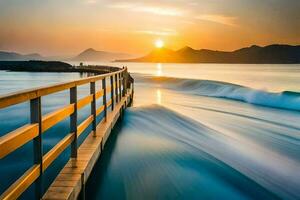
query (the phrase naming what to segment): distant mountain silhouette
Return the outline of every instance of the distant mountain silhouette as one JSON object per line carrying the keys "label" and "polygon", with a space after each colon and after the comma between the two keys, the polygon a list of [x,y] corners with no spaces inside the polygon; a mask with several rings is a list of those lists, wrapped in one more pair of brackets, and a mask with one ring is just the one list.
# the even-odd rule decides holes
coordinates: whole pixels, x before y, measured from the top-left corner
{"label": "distant mountain silhouette", "polygon": [[121,53],[117,53],[101,51],[97,51],[91,48],[89,48],[81,53],[77,56],[72,59],[74,61],[113,61],[119,59],[123,59],[133,57],[128,54]]}
{"label": "distant mountain silhouette", "polygon": [[222,51],[215,51],[206,49],[196,50],[189,47],[185,47],[176,51],[171,50],[166,48],[156,49],[149,54],[141,58],[121,60],[117,60],[117,62],[149,62],[172,63],[237,63],[260,64],[289,64],[300,63],[300,45],[296,46],[275,44],[263,47],[257,46],[255,45],[230,52]]}
{"label": "distant mountain silhouette", "polygon": [[10,52],[0,51],[0,61],[20,61],[37,60],[43,60],[46,59],[39,54],[29,54],[25,55],[13,52]]}

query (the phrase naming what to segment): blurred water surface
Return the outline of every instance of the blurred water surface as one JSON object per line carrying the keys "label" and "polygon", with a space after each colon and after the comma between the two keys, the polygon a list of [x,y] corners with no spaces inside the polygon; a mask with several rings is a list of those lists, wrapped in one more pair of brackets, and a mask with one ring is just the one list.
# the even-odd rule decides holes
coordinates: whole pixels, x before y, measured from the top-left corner
{"label": "blurred water surface", "polygon": [[[135,79],[135,91],[134,106],[126,111],[124,121],[114,131],[106,149],[96,166],[87,185],[88,199],[231,199],[299,199],[300,177],[300,122],[300,99],[299,95],[300,81],[300,65],[217,65],[149,64],[127,64]],[[20,89],[79,78],[80,74],[56,74],[0,72],[0,94]],[[27,144],[15,153],[0,161],[0,180],[9,180],[0,184],[0,192],[32,163],[32,144]],[[27,103],[0,110],[0,119],[1,135],[28,122],[28,107]],[[68,131],[68,119],[44,135],[45,152],[60,140]],[[47,97],[43,100],[45,113],[68,103],[68,93],[61,93]],[[69,155],[68,149],[46,175],[50,181],[63,165]],[[89,93],[89,87],[82,87],[80,91],[81,96]],[[81,112],[81,119],[91,111],[87,108]],[[125,64],[115,63],[121,67]]]}

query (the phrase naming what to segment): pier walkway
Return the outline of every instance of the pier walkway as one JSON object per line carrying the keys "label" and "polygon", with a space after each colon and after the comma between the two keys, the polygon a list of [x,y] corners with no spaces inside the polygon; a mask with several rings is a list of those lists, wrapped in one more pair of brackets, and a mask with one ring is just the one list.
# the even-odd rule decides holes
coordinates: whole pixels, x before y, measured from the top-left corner
{"label": "pier walkway", "polygon": [[[85,184],[88,179],[91,172],[103,149],[111,131],[118,119],[123,117],[123,112],[132,102],[134,90],[133,89],[133,80],[127,71],[127,67],[117,71],[105,74],[90,77],[73,81],[10,94],[4,96],[0,96],[0,109],[28,101],[30,102],[30,119],[31,123],[23,126],[1,137],[0,138],[0,160],[32,140],[33,140],[34,156],[34,162],[32,166],[0,196],[0,199],[18,199],[26,189],[35,183],[35,191],[37,199],[72,199],[85,198]],[[42,135],[45,131],[52,127],[66,118],[70,118],[70,133],[68,134],[48,152],[44,156],[42,148],[43,144]],[[61,171],[45,193],[42,182],[44,172],[66,148],[70,146],[71,150],[70,159]],[[65,90],[69,90],[70,104],[60,109],[42,116],[41,107],[41,97]],[[77,125],[77,111],[88,105],[91,107],[91,114],[81,123]],[[90,84],[90,95],[81,99],[77,99],[77,86]],[[92,130],[79,147],[76,139],[90,126],[92,126]],[[102,105],[97,108],[96,100],[102,98]],[[98,92],[96,89],[96,84],[100,84],[101,88]],[[97,124],[97,117],[102,116],[101,122]]]}

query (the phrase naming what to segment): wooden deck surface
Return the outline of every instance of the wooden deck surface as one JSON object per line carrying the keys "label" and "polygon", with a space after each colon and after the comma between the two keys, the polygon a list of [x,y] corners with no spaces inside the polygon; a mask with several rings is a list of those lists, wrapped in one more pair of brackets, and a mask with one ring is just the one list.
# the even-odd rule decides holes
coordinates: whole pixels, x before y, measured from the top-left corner
{"label": "wooden deck surface", "polygon": [[42,198],[44,200],[61,200],[66,199],[70,200],[79,198],[79,194],[84,195],[84,188],[90,174],[99,157],[110,134],[112,129],[119,118],[124,108],[129,102],[130,95],[129,94],[124,97],[121,100],[115,107],[113,111],[108,113],[107,119],[106,123],[104,120],[97,125],[96,134],[92,131],[81,145],[78,150],[78,155],[77,159],[70,159],[65,166],[61,171]]}

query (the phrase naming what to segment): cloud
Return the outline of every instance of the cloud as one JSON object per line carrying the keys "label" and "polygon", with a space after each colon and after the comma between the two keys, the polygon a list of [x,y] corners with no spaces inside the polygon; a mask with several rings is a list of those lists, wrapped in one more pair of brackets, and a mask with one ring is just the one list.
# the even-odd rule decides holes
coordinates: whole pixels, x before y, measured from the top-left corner
{"label": "cloud", "polygon": [[175,8],[169,7],[162,7],[146,5],[141,4],[127,3],[119,3],[115,4],[112,4],[107,7],[127,10],[133,12],[142,12],[156,15],[173,16],[181,16],[183,15],[183,11]]}
{"label": "cloud", "polygon": [[187,20],[181,20],[180,22],[183,24],[192,25],[197,24],[193,21]]}
{"label": "cloud", "polygon": [[236,22],[237,18],[236,17],[221,15],[203,15],[196,17],[196,19],[212,22],[221,24],[226,25],[232,26],[236,26]]}
{"label": "cloud", "polygon": [[142,30],[132,31],[135,33],[142,34],[153,35],[164,36],[168,36],[177,35],[178,33],[174,30],[169,29],[166,29],[162,30]]}
{"label": "cloud", "polygon": [[83,2],[87,4],[93,4],[97,3],[97,0],[84,0]]}

